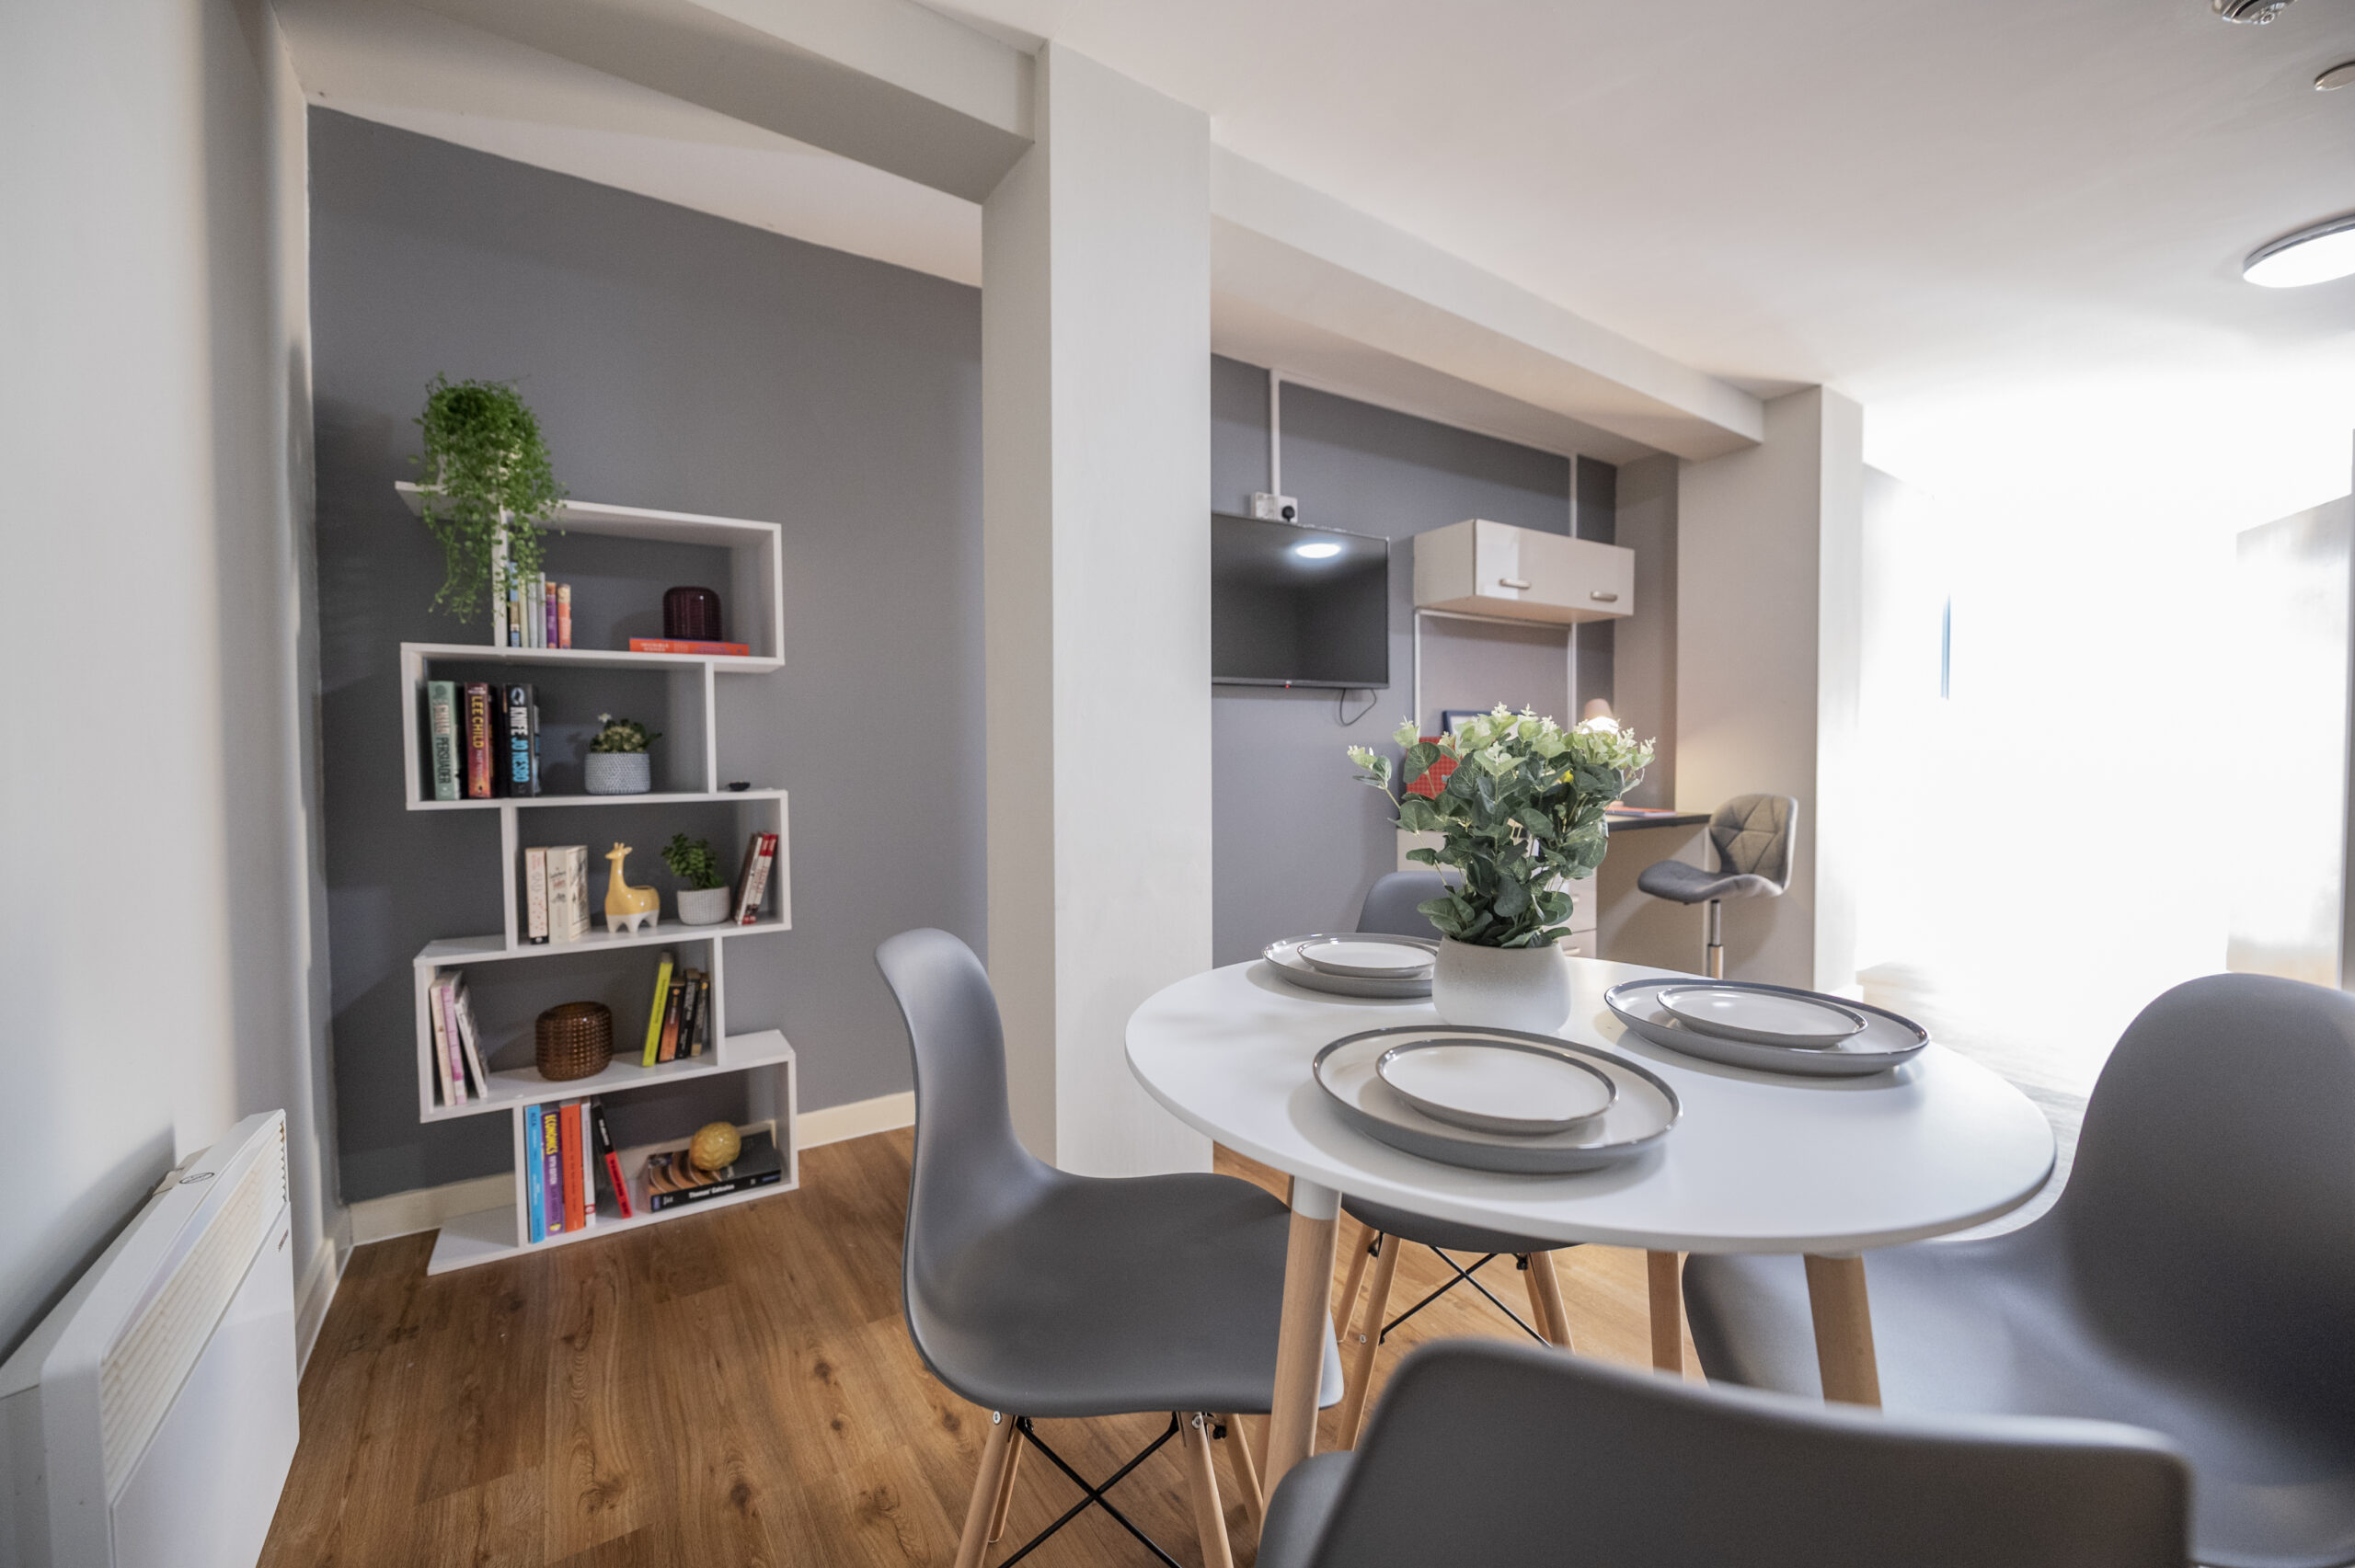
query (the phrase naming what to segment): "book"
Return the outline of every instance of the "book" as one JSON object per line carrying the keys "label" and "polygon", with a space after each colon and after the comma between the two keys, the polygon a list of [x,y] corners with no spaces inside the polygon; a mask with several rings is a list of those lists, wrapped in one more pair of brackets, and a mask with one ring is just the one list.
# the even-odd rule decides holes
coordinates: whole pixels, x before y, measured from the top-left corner
{"label": "book", "polygon": [[683,1019],[684,996],[686,984],[684,971],[673,972],[669,981],[656,1059],[658,1063],[672,1061],[678,1054]]}
{"label": "book", "polygon": [[777,844],[777,835],[756,831],[752,836],[739,879],[735,923],[748,925],[755,923],[765,892],[771,864]]}
{"label": "book", "polygon": [[487,682],[469,682],[465,686],[465,795],[470,799],[490,799],[494,795],[492,688]]}
{"label": "book", "polygon": [[537,763],[536,717],[537,710],[534,686],[520,682],[506,685],[502,691],[504,719],[504,745],[502,754],[504,794],[512,797],[532,797],[540,794]]}
{"label": "book", "polygon": [[699,1019],[702,971],[689,967],[684,973],[675,1057],[684,1058],[695,1055],[695,1034]]}
{"label": "book", "polygon": [[525,583],[526,647],[544,647],[544,576],[534,573]]}
{"label": "book", "polygon": [[587,851],[585,846],[560,846],[548,849],[550,941],[557,943],[578,942],[590,934],[592,920],[587,900]]}
{"label": "book", "polygon": [[550,921],[548,871],[549,852],[545,847],[527,847],[524,852],[525,912],[525,935],[528,944],[546,944],[550,939]]}
{"label": "book", "polygon": [[749,647],[741,643],[703,640],[634,637],[629,639],[629,652],[744,657],[750,654]]}
{"label": "book", "polygon": [[543,1106],[527,1104],[524,1111],[523,1158],[523,1162],[525,1194],[525,1206],[529,1242],[535,1243],[545,1240],[546,1230],[541,1164],[536,1153],[540,1147]]}
{"label": "book", "polygon": [[444,984],[436,973],[429,981],[429,1006],[436,1082],[441,1104],[450,1106],[460,1104],[463,1090],[453,1079],[451,1071],[450,1026]]}
{"label": "book", "polygon": [[713,1038],[713,1018],[711,983],[708,975],[700,975],[698,980],[701,1001],[697,1011],[696,1035],[693,1048],[693,1055],[700,1056],[711,1046]]}
{"label": "book", "polygon": [[539,1156],[542,1168],[543,1198],[546,1229],[551,1235],[567,1230],[558,1118],[555,1106],[543,1107]]}
{"label": "book", "polygon": [[488,1092],[488,1079],[479,1048],[479,1034],[471,1001],[471,994],[461,977],[454,984],[453,997],[454,1015],[457,1022],[462,1050],[462,1061],[471,1075],[472,1089],[478,1096],[487,1098]]}
{"label": "book", "polygon": [[769,1129],[763,1127],[743,1133],[737,1161],[718,1173],[703,1172],[693,1165],[685,1150],[656,1153],[649,1158],[644,1173],[649,1211],[659,1211],[779,1184],[783,1174],[783,1160]]}
{"label": "book", "polygon": [[457,684],[447,681],[427,681],[427,708],[431,796],[435,800],[455,800],[461,796]]}
{"label": "book", "polygon": [[632,1217],[633,1209],[620,1161],[605,1118],[602,1099],[592,1099],[589,1104],[595,1145],[613,1194],[616,1217],[625,1219]]}
{"label": "book", "polygon": [[509,642],[509,629],[507,614],[507,598],[500,584],[505,563],[505,547],[503,540],[495,546],[491,577],[492,586],[491,646],[505,647]]}
{"label": "book", "polygon": [[573,646],[572,632],[571,586],[568,583],[557,586],[557,647],[569,648]]}
{"label": "book", "polygon": [[598,1164],[590,1114],[591,1102],[585,1099],[572,1103],[578,1128],[578,1170],[584,1226],[593,1226],[597,1217],[596,1175]]}
{"label": "book", "polygon": [[576,1231],[585,1227],[586,1211],[580,1189],[580,1177],[587,1168],[582,1154],[580,1102],[564,1102],[558,1108],[558,1146],[564,1189],[565,1230]]}
{"label": "book", "polygon": [[523,590],[520,577],[513,577],[510,580],[506,601],[506,644],[510,647],[523,647]]}
{"label": "book", "polygon": [[675,954],[666,949],[660,956],[641,1061],[641,1066],[651,1067],[656,1064],[672,974],[675,967]]}
{"label": "book", "polygon": [[560,619],[561,585],[546,582],[544,578],[543,588],[544,635],[543,646],[549,648],[562,647]]}

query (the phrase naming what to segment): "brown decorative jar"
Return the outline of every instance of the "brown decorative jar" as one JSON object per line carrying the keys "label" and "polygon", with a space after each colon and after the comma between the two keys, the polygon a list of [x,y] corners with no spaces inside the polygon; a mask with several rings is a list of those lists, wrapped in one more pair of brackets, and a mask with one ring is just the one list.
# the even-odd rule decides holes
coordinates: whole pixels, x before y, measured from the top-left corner
{"label": "brown decorative jar", "polygon": [[713,590],[703,587],[681,586],[669,589],[663,596],[664,635],[667,640],[723,641],[720,597]]}
{"label": "brown decorative jar", "polygon": [[613,1019],[607,1005],[593,1001],[575,1001],[557,1005],[540,1013],[535,1024],[535,1061],[541,1076],[555,1082],[595,1076],[610,1063],[613,1056]]}

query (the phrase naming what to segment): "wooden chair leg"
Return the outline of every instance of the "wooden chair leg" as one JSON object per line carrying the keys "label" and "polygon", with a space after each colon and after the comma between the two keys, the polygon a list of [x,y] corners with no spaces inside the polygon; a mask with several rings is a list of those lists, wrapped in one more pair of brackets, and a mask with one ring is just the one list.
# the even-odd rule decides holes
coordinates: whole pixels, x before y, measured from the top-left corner
{"label": "wooden chair leg", "polygon": [[1681,1293],[1681,1255],[1673,1252],[1650,1251],[1647,1253],[1648,1281],[1653,1366],[1657,1369],[1680,1376],[1683,1372],[1683,1315]]}
{"label": "wooden chair leg", "polygon": [[1265,1500],[1259,1479],[1258,1464],[1246,1431],[1238,1416],[1228,1413],[1215,1417],[1226,1434],[1224,1440],[1230,1467],[1248,1520],[1255,1533],[1261,1528],[1264,1518]]}
{"label": "wooden chair leg", "polygon": [[1194,1509],[1205,1568],[1233,1568],[1233,1555],[1211,1453],[1207,1417],[1199,1413],[1183,1413],[1181,1433]]}
{"label": "wooden chair leg", "polygon": [[1567,1310],[1561,1292],[1553,1252],[1529,1253],[1527,1260],[1528,1287],[1542,1331],[1552,1344],[1565,1350],[1574,1349]]}
{"label": "wooden chair leg", "polygon": [[1024,1449],[1028,1445],[1022,1441],[1018,1428],[1014,1431],[992,1511],[986,1539],[991,1544],[998,1543],[1004,1533]]}
{"label": "wooden chair leg", "polygon": [[1372,1246],[1378,1233],[1370,1223],[1360,1222],[1354,1253],[1341,1291],[1336,1301],[1336,1333],[1339,1343],[1348,1344],[1351,1323]]}
{"label": "wooden chair leg", "polygon": [[1363,1324],[1353,1344],[1354,1354],[1340,1410],[1337,1447],[1344,1450],[1354,1447],[1367,1402],[1371,1375],[1380,1345],[1384,1316],[1403,1242],[1396,1237],[1384,1237],[1380,1257],[1375,1260]]}
{"label": "wooden chair leg", "polygon": [[994,1412],[961,1536],[954,1568],[979,1568],[987,1548],[990,1523],[1004,1471],[1011,1464],[1011,1438],[1014,1434],[1013,1417]]}

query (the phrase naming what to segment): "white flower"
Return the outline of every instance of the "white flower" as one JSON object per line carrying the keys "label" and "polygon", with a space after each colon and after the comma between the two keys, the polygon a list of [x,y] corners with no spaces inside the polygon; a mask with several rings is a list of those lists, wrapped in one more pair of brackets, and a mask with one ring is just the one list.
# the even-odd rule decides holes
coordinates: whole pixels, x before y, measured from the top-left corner
{"label": "white flower", "polygon": [[1420,739],[1419,727],[1415,719],[1410,716],[1403,720],[1392,736],[1392,740],[1403,748],[1414,745]]}

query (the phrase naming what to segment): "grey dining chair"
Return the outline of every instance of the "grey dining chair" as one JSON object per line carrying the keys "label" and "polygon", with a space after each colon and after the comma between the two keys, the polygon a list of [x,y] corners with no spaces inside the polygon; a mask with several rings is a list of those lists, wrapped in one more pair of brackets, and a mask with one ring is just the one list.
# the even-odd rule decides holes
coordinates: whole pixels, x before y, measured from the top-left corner
{"label": "grey dining chair", "polygon": [[[1081,1500],[1005,1562],[1018,1561],[1089,1505],[1100,1507],[1166,1563],[1176,1562],[1106,1495],[1148,1455],[1176,1437],[1183,1446],[1205,1562],[1232,1562],[1209,1446],[1221,1428],[1247,1514],[1261,1517],[1257,1468],[1234,1414],[1268,1413],[1273,1383],[1289,1223],[1287,1206],[1256,1185],[1227,1175],[1191,1173],[1115,1179],[1069,1175],[1035,1158],[1018,1143],[1011,1123],[1001,1021],[985,972],[970,949],[950,933],[925,928],[892,936],[877,949],[877,961],[900,1006],[914,1059],[916,1126],[903,1250],[903,1307],[912,1339],[929,1369],[956,1394],[993,1413],[955,1562],[973,1568],[1004,1528],[1021,1451],[1032,1447],[1081,1490]],[[1170,1427],[1102,1483],[1088,1482],[1038,1436],[1033,1419],[1099,1416],[1169,1411]],[[1327,1408],[1340,1398],[1338,1353],[1327,1343],[1320,1399]]]}
{"label": "grey dining chair", "polygon": [[1291,1471],[1272,1498],[1258,1559],[1260,1568],[1386,1568],[1571,1562],[1591,1568],[2184,1568],[2187,1473],[2182,1462],[2156,1435],[2107,1423],[2017,1419],[1909,1420],[1745,1391],[1717,1391],[1510,1345],[1461,1340],[1420,1348],[1398,1368],[1357,1453],[1315,1456]]}
{"label": "grey dining chair", "polygon": [[[2179,985],[2148,1005],[2121,1036],[2088,1102],[2074,1166],[2054,1207],[2027,1226],[1986,1240],[1918,1244],[1868,1253],[1867,1269],[1884,1408],[1903,1412],[1982,1412],[2102,1417],[2158,1430],[2181,1447],[2193,1467],[2193,1539],[2199,1562],[2218,1568],[2334,1568],[2355,1560],[2355,997],[2269,976],[2215,975]],[[1817,1387],[1810,1321],[1798,1260],[1696,1255],[1684,1276],[1692,1332],[1709,1378],[1795,1391]]]}
{"label": "grey dining chair", "polygon": [[1712,815],[1707,832],[1719,867],[1715,873],[1671,858],[1647,866],[1637,876],[1637,887],[1649,896],[1688,905],[1706,905],[1703,972],[1711,978],[1723,979],[1722,906],[1723,899],[1781,896],[1790,882],[1798,800],[1786,795],[1754,794],[1736,796],[1719,806]]}
{"label": "grey dining chair", "polygon": [[[1533,1338],[1570,1349],[1571,1335],[1552,1254],[1560,1243],[1432,1219],[1344,1195],[1341,1209],[1360,1225],[1350,1271],[1337,1301],[1338,1334],[1353,1354],[1341,1409],[1338,1444],[1345,1448],[1353,1443],[1366,1407],[1373,1368],[1382,1342],[1391,1331],[1460,1285],[1469,1285]],[[1402,871],[1377,878],[1361,904],[1357,931],[1436,939],[1441,933],[1417,906],[1444,892],[1449,884],[1438,871]],[[1429,1247],[1451,1271],[1450,1278],[1395,1319],[1384,1320],[1402,1243]],[[1482,1267],[1499,1256],[1511,1256],[1523,1278],[1535,1327],[1496,1297],[1476,1276]],[[1359,1300],[1370,1263],[1373,1280],[1360,1328]],[[1467,1268],[1448,1254],[1452,1253],[1480,1254]]]}

